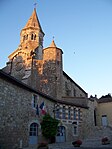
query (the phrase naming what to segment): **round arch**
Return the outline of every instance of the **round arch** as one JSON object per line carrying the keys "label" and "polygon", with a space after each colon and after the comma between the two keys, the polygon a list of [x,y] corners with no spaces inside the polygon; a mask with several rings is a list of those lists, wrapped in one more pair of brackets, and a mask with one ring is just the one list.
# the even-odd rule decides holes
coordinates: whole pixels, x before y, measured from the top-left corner
{"label": "round arch", "polygon": [[28,127],[29,129],[28,128],[29,132],[29,144],[32,145],[36,145],[38,142],[38,130],[40,126],[37,121],[33,121],[31,122],[30,122]]}

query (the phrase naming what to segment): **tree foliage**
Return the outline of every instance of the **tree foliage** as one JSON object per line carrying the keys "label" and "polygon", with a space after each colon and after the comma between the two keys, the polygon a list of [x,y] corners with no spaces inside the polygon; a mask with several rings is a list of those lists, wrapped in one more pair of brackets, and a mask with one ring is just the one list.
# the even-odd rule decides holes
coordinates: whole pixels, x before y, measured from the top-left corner
{"label": "tree foliage", "polygon": [[53,118],[48,114],[46,114],[43,118],[42,122],[41,123],[41,127],[43,136],[48,139],[50,139],[56,135],[59,122],[59,121],[54,118]]}

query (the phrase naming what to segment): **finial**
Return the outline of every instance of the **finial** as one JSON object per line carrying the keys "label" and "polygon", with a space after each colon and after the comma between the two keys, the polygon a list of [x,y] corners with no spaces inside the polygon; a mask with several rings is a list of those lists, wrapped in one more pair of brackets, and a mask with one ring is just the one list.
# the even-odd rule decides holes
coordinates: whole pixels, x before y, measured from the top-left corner
{"label": "finial", "polygon": [[53,35],[53,41],[55,37]]}
{"label": "finial", "polygon": [[34,3],[34,7],[36,10],[37,3]]}

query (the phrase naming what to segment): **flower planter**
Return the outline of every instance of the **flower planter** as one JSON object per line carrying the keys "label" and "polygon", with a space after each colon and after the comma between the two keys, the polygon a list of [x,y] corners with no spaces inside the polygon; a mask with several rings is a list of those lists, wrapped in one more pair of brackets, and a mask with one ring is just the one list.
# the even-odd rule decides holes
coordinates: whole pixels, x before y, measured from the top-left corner
{"label": "flower planter", "polygon": [[102,138],[102,145],[106,145],[111,143],[110,142],[108,138],[109,137],[106,137]]}
{"label": "flower planter", "polygon": [[111,143],[108,141],[104,141],[106,142],[102,142],[102,145],[106,145]]}
{"label": "flower planter", "polygon": [[79,144],[75,144],[74,147],[80,147],[80,145]]}
{"label": "flower planter", "polygon": [[38,149],[48,149],[48,147],[38,147]]}
{"label": "flower planter", "polygon": [[83,143],[82,142],[81,140],[75,140],[77,141],[72,142],[73,146],[76,147],[81,147],[79,146]]}
{"label": "flower planter", "polygon": [[41,142],[40,144],[39,142],[37,149],[48,149],[48,143],[46,142]]}

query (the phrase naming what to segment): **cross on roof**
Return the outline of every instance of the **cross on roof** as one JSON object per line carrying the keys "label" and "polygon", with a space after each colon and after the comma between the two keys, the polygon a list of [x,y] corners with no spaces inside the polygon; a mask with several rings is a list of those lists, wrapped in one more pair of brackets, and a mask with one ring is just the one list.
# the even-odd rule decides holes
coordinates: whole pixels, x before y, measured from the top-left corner
{"label": "cross on roof", "polygon": [[34,8],[36,8],[37,4],[38,3],[34,3]]}

